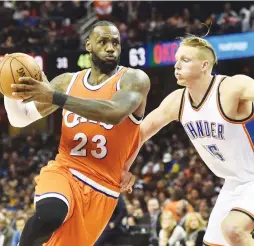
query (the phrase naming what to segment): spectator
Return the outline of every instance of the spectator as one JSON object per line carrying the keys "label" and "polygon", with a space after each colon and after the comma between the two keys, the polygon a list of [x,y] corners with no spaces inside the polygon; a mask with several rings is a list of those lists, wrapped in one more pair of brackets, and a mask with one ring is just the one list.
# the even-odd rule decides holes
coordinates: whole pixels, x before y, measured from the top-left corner
{"label": "spectator", "polygon": [[0,213],[0,245],[5,246],[10,246],[12,239],[14,231],[8,224],[8,223],[5,216],[4,215]]}
{"label": "spectator", "polygon": [[241,30],[242,32],[246,32],[250,31],[250,12],[251,14],[250,10],[246,9],[248,8],[243,8],[240,10],[241,26]]}
{"label": "spectator", "polygon": [[202,218],[200,214],[195,212],[196,213],[188,213],[186,217],[185,226],[186,234],[187,232],[186,239],[186,246],[202,246],[203,244],[203,238],[205,233],[205,229],[206,223]]}
{"label": "spectator", "polygon": [[178,201],[184,198],[184,193],[182,189],[178,187],[174,188],[173,187],[170,191],[171,196],[170,197],[171,201],[165,206],[164,210],[171,211],[176,219],[177,216],[176,213],[176,207],[177,201]]}
{"label": "spectator", "polygon": [[94,7],[96,14],[98,18],[98,19],[102,19],[104,20],[108,19],[112,12],[112,2],[110,1],[94,1]]}
{"label": "spectator", "polygon": [[179,201],[177,201],[176,206],[176,220],[180,226],[184,227],[185,221],[186,221],[186,217],[187,213],[192,212],[194,211],[193,207],[189,204],[189,202],[184,199],[183,199]]}
{"label": "spectator", "polygon": [[159,233],[159,246],[183,246],[186,237],[186,233],[183,228],[179,225],[177,225],[177,223],[174,217],[172,212],[168,211],[163,211],[160,220],[161,228],[162,228]]}
{"label": "spectator", "polygon": [[17,227],[16,231],[14,231],[11,243],[11,246],[17,246],[20,240],[21,234],[24,228],[26,220],[25,221],[24,217],[18,217],[16,220],[16,229]]}
{"label": "spectator", "polygon": [[231,5],[230,3],[226,3],[224,6],[224,11],[220,16],[218,20],[218,23],[221,27],[223,33],[227,33],[241,31],[238,29],[240,26],[240,19],[236,12],[233,9],[232,11]]}

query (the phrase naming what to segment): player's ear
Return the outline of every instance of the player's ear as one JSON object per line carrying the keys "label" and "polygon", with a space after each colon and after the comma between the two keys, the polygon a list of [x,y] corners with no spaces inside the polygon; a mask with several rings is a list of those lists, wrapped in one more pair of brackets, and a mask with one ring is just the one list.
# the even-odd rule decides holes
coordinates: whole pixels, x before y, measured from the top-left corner
{"label": "player's ear", "polygon": [[90,43],[89,37],[86,41],[85,46],[86,50],[90,53],[92,50],[91,45],[91,41]]}
{"label": "player's ear", "polygon": [[209,61],[207,60],[205,60],[202,65],[202,71],[204,71],[208,69],[209,65]]}

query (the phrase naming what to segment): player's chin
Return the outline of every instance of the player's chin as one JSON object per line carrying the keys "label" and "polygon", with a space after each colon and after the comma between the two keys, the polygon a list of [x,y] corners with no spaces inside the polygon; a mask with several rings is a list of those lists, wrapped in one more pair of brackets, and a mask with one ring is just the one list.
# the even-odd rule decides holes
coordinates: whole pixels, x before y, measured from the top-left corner
{"label": "player's chin", "polygon": [[117,60],[109,60],[105,59],[104,62],[104,64],[111,65],[117,65]]}
{"label": "player's chin", "polygon": [[181,79],[178,79],[177,82],[178,85],[182,86],[186,86],[186,81]]}

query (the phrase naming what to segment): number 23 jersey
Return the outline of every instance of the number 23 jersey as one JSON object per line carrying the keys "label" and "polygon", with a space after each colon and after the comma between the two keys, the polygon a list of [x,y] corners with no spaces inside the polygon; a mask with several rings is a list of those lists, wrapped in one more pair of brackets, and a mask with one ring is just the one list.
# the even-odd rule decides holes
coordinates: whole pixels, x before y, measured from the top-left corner
{"label": "number 23 jersey", "polygon": [[[87,119],[69,111],[63,109],[62,133],[59,148],[59,153],[55,160],[62,165],[80,172],[97,183],[112,189],[119,187],[122,170],[125,163],[131,155],[137,149],[139,142],[139,130],[141,121],[137,119],[132,115],[128,117],[118,125],[112,125]],[[120,87],[121,77],[127,69],[120,66],[115,74],[99,85],[93,86],[88,83],[88,78],[91,70],[89,69],[79,72],[74,75],[66,93],[72,96],[89,99],[99,99],[110,100]]]}
{"label": "number 23 jersey", "polygon": [[209,87],[200,104],[195,108],[191,103],[191,99],[187,88],[184,90],[179,115],[179,119],[191,141],[202,159],[214,174],[222,178],[243,182],[254,180],[254,153],[253,136],[254,130],[253,111],[253,105],[250,110],[250,114],[246,119],[240,120],[233,120],[228,118],[223,111],[220,101],[219,90],[219,86],[225,77],[226,76],[218,75],[213,77]]}

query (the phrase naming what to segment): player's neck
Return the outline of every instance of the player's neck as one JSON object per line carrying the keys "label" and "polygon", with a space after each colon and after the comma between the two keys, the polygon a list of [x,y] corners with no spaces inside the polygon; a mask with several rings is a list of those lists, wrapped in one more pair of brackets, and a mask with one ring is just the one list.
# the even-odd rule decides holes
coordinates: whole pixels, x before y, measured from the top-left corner
{"label": "player's neck", "polygon": [[203,76],[203,77],[197,80],[192,82],[190,86],[188,86],[188,90],[190,94],[194,106],[199,105],[208,89],[213,77],[211,74],[206,75],[208,76]]}
{"label": "player's neck", "polygon": [[107,73],[102,73],[99,68],[95,66],[92,64],[91,68],[91,72],[88,79],[89,84],[93,85],[97,85],[100,84],[110,77],[116,73],[118,66],[116,66],[116,68],[110,72],[106,74]]}

